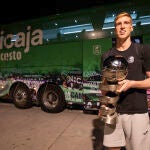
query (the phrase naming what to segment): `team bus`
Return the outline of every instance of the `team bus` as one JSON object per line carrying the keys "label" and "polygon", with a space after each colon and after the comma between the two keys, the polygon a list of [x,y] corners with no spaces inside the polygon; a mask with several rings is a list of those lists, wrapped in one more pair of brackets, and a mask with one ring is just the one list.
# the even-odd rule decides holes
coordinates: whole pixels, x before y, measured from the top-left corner
{"label": "team bus", "polygon": [[100,103],[101,92],[99,89],[99,85],[101,81],[101,72],[100,67],[101,63],[100,59],[101,55],[115,44],[114,25],[114,19],[117,13],[122,11],[126,11],[130,13],[133,19],[134,30],[132,34],[132,41],[139,43],[150,43],[150,10],[146,0],[140,1],[133,1],[122,2],[77,10],[73,12],[69,12],[21,21],[3,25],[0,25],[0,98],[3,100],[7,99],[11,100],[16,107],[21,108],[28,108],[34,105],[40,106],[43,111],[51,113],[57,113],[62,111],[69,105],[79,104],[83,106],[83,110],[98,110]]}

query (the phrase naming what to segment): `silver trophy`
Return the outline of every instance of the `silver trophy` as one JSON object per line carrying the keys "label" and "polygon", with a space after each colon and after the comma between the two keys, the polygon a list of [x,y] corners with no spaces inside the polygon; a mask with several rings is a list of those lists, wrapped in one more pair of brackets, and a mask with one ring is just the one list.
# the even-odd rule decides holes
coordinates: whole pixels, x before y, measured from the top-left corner
{"label": "silver trophy", "polygon": [[119,93],[117,93],[118,86],[118,81],[121,81],[125,79],[127,75],[128,71],[127,66],[128,68],[128,64],[124,57],[120,56],[109,56],[104,62],[103,64],[102,75],[103,80],[101,84],[100,85],[100,90],[106,93],[105,95],[100,98],[100,104],[101,102],[100,111],[100,116],[99,116],[101,120],[108,124],[114,125],[116,122],[117,114],[116,109],[117,103],[119,99]]}

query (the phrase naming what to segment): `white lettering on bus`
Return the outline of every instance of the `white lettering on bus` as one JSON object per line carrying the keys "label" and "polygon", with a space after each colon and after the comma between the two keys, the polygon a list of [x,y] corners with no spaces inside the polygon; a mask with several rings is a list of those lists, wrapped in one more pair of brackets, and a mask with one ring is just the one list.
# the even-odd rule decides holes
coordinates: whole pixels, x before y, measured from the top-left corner
{"label": "white lettering on bus", "polygon": [[43,43],[43,33],[41,29],[38,29],[34,30],[31,34],[31,26],[27,26],[27,33],[25,34],[24,32],[20,32],[16,34],[16,37],[20,37],[14,42],[12,42],[11,39],[13,38],[13,34],[7,34],[4,38],[4,31],[1,31],[0,34],[1,32],[0,37],[0,49],[6,48],[9,49],[13,47],[14,46],[18,48],[21,47],[25,47],[24,52],[29,52],[30,44],[31,41],[31,45],[35,46],[38,45],[42,45]]}
{"label": "white lettering on bus", "polygon": [[20,51],[16,52],[17,51],[11,51],[13,52],[5,53],[1,53],[0,56],[1,61],[6,61],[17,60],[21,60],[22,59],[22,55]]}
{"label": "white lettering on bus", "polygon": [[[31,31],[31,26],[27,26],[27,31],[26,33],[22,32],[18,32],[16,35],[16,37],[19,37],[15,40],[17,41],[12,41],[12,40],[14,36],[13,34],[8,34],[4,36],[4,31],[0,31],[0,50],[5,49],[10,49],[14,47],[18,48],[25,47],[24,52],[24,53],[28,53],[30,50],[30,45],[35,46],[44,44],[43,43],[43,33],[41,29],[38,29]],[[1,62],[2,61],[7,61],[16,60],[20,60],[22,59],[22,55],[21,51],[17,51],[13,50],[14,51],[4,53],[3,51],[0,55]]]}

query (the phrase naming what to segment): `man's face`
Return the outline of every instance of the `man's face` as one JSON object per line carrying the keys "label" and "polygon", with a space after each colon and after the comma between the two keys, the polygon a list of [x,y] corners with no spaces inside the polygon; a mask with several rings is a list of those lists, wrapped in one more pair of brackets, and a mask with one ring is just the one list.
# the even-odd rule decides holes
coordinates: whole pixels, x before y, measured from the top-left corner
{"label": "man's face", "polygon": [[118,39],[119,37],[120,41],[122,39],[123,40],[128,38],[133,30],[133,28],[132,23],[130,18],[126,16],[124,16],[119,18],[117,19],[119,20],[116,20],[115,28],[115,32]]}

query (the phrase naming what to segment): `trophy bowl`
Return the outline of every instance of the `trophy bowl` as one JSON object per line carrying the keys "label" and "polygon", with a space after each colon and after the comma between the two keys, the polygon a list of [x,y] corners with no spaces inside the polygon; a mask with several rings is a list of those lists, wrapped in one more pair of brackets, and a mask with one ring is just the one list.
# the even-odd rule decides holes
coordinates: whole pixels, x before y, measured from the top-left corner
{"label": "trophy bowl", "polygon": [[108,56],[110,57],[106,58],[103,64],[102,75],[108,82],[116,82],[124,80],[126,78],[128,71],[128,64],[124,57],[120,56]]}

